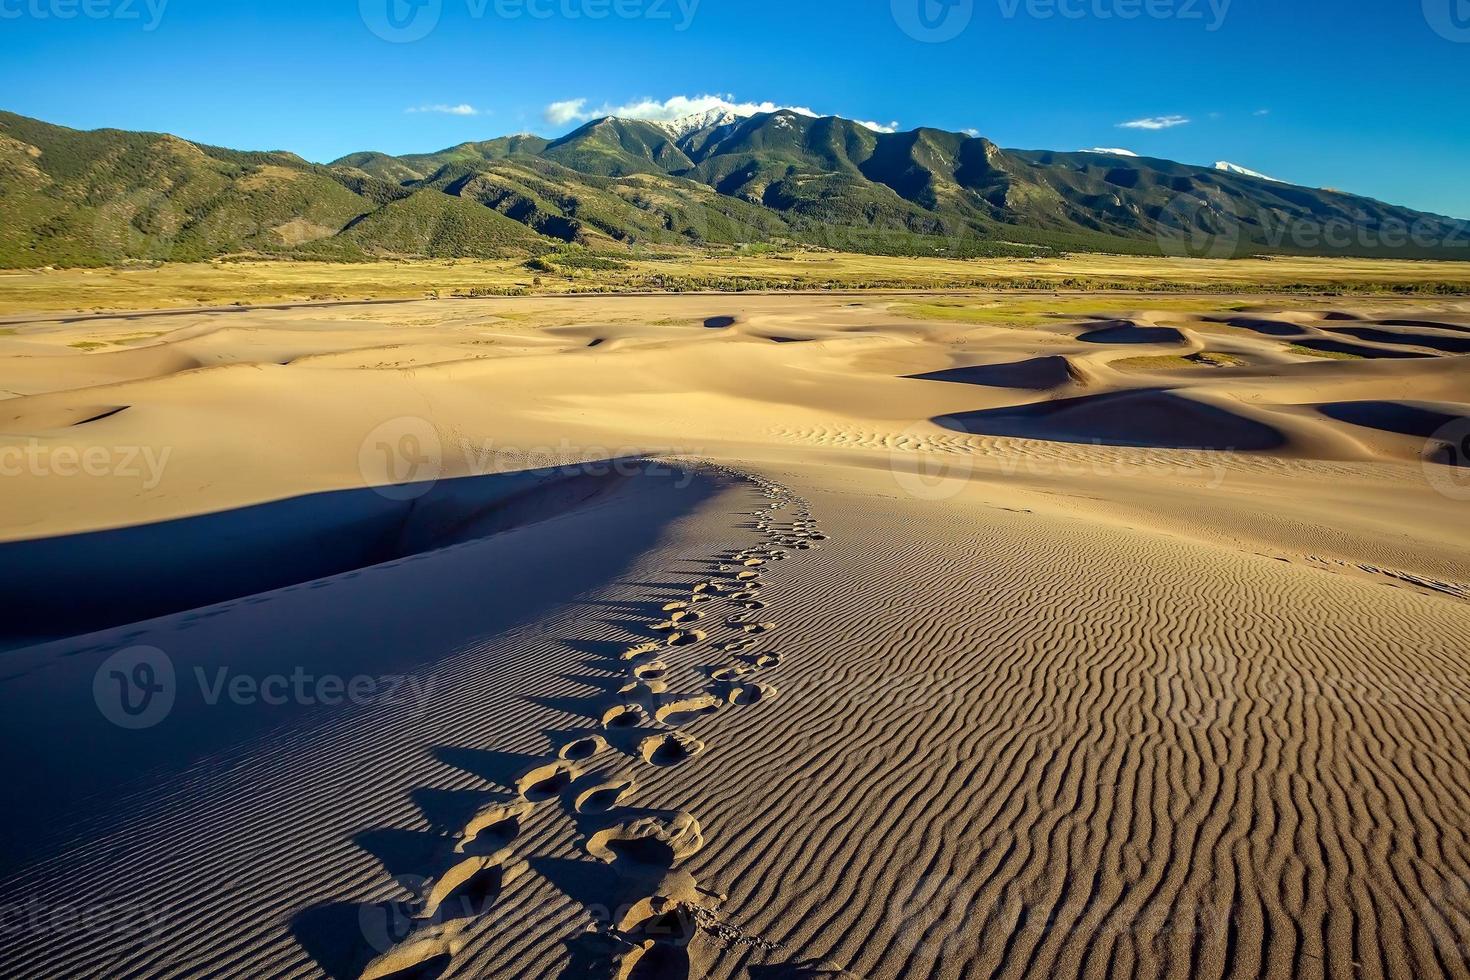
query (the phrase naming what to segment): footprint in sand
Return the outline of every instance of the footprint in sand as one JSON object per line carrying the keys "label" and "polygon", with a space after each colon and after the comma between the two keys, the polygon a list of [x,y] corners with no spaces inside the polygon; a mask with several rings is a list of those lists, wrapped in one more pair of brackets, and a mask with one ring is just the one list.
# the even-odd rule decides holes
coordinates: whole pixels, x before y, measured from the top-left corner
{"label": "footprint in sand", "polygon": [[670,732],[645,738],[639,746],[639,751],[644,761],[656,767],[665,768],[676,766],[700,754],[705,748],[704,743],[684,733],[678,732]]}
{"label": "footprint in sand", "polygon": [[697,630],[679,631],[670,634],[667,639],[666,644],[672,647],[693,645],[703,641],[708,637],[704,632]]}
{"label": "footprint in sand", "polygon": [[617,807],[636,790],[636,783],[629,778],[602,782],[577,794],[574,804],[575,811],[579,813],[605,813]]}
{"label": "footprint in sand", "polygon": [[636,661],[640,659],[655,656],[661,652],[662,648],[658,643],[645,643],[631,647],[620,656],[623,661]]}
{"label": "footprint in sand", "polygon": [[748,666],[727,666],[713,671],[710,675],[711,679],[719,683],[728,683],[738,681],[755,673],[755,668]]}
{"label": "footprint in sand", "polygon": [[761,577],[761,573],[754,571],[743,571],[736,574],[736,579],[743,582],[755,581]]}
{"label": "footprint in sand", "polygon": [[704,842],[698,821],[690,813],[678,812],[666,816],[646,817],[613,825],[593,834],[585,845],[588,853],[618,870],[641,876],[649,873],[660,874],[670,871],[680,862],[701,850]]}
{"label": "footprint in sand", "polygon": [[721,703],[718,698],[708,695],[701,695],[673,702],[659,709],[655,715],[657,721],[671,727],[681,727],[719,710]]}
{"label": "footprint in sand", "polygon": [[565,760],[542,765],[531,769],[516,780],[516,788],[521,797],[529,803],[538,803],[555,798],[573,782],[580,773],[574,764]]}
{"label": "footprint in sand", "polygon": [[647,939],[634,946],[616,960],[612,972],[612,980],[688,980],[692,975],[692,964],[687,946],[697,932],[697,928],[692,917],[687,917],[694,931],[684,938],[672,939],[661,942],[654,939]]}
{"label": "footprint in sand", "polygon": [[755,683],[735,686],[727,693],[727,699],[730,704],[740,706],[752,705],[775,698],[778,692],[774,686],[761,683]]}
{"label": "footprint in sand", "polygon": [[732,627],[742,627],[756,621],[756,617],[751,613],[742,613],[729,616],[725,621],[726,625]]}
{"label": "footprint in sand", "polygon": [[447,972],[453,959],[465,944],[458,934],[462,926],[460,922],[426,931],[409,939],[370,962],[359,976],[359,980],[435,980]]}
{"label": "footprint in sand", "polygon": [[682,601],[675,601],[664,604],[661,611],[666,612],[673,612],[689,609],[689,603]]}
{"label": "footprint in sand", "polygon": [[609,748],[608,742],[601,735],[591,735],[572,742],[563,747],[558,754],[560,758],[567,761],[584,761],[592,758]]}
{"label": "footprint in sand", "polygon": [[734,653],[740,653],[751,649],[760,644],[757,640],[750,638],[741,638],[723,642],[719,645],[719,649],[725,652]]}
{"label": "footprint in sand", "polygon": [[472,919],[482,915],[496,902],[505,888],[530,868],[526,862],[517,858],[507,849],[490,856],[469,858],[453,866],[432,885],[426,898],[423,919],[428,922],[440,924],[462,919]]}
{"label": "footprint in sand", "polygon": [[618,694],[628,702],[647,706],[653,704],[659,696],[667,692],[668,686],[666,682],[659,680],[636,680],[621,687]]}
{"label": "footprint in sand", "polygon": [[472,850],[494,852],[501,850],[512,842],[519,834],[521,820],[533,811],[533,806],[528,800],[509,803],[497,803],[482,809],[466,825],[459,835],[454,848],[455,853],[462,854]]}
{"label": "footprint in sand", "polygon": [[657,681],[662,680],[667,676],[669,668],[665,663],[657,660],[641,664],[633,668],[633,676],[639,680],[650,681]]}
{"label": "footprint in sand", "polygon": [[780,666],[782,659],[781,654],[771,653],[764,653],[756,655],[748,655],[741,658],[745,663],[759,670],[770,670]]}
{"label": "footprint in sand", "polygon": [[753,636],[764,635],[774,631],[778,628],[778,624],[771,622],[765,623],[752,623],[748,624],[743,627],[745,633]]}
{"label": "footprint in sand", "polygon": [[602,714],[601,723],[606,730],[624,730],[637,727],[646,721],[646,712],[642,706],[635,704],[619,704],[608,709]]}

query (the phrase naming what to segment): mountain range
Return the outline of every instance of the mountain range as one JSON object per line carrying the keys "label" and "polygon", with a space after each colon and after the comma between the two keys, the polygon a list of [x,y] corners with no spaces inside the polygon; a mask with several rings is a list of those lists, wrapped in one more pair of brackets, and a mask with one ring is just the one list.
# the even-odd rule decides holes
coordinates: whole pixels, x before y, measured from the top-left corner
{"label": "mountain range", "polygon": [[1264,253],[1358,255],[1407,258],[1470,258],[1470,224],[1348,194],[1276,182],[1233,165],[1202,167],[1111,151],[1062,152],[1006,150],[981,137],[927,128],[883,134],[855,121],[782,111],[743,116],[717,110],[670,123],[602,117],[556,140],[518,134],[422,154],[353,153],[324,165],[288,153],[239,151],[197,144],[170,135],[116,130],[79,131],[0,111],[0,266],[97,265],[133,260],[193,261],[234,254],[354,261],[388,257],[530,257],[553,251],[635,253],[639,250],[759,245],[824,248],[877,254],[950,256],[1041,255],[1070,251],[1227,256]]}

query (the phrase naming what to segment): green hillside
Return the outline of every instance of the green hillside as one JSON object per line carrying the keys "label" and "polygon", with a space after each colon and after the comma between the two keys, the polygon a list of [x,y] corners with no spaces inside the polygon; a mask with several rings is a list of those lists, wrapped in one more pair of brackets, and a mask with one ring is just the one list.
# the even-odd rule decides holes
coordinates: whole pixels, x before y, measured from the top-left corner
{"label": "green hillside", "polygon": [[356,261],[387,257],[531,257],[571,244],[617,252],[644,245],[695,247],[747,244],[817,247],[882,255],[1025,256],[1077,251],[1228,257],[1269,253],[1409,258],[1470,258],[1470,225],[1359,197],[1163,160],[1089,153],[1004,150],[982,138],[930,129],[881,134],[850,120],[783,111],[725,120],[688,131],[647,121],[598,119],[555,141],[522,134],[404,156],[362,151],[321,166],[284,152],[244,152],[199,145],[163,134],[110,130],[78,131],[3,112],[0,120],[0,267],[103,265],[130,260],[195,261],[234,253]]}

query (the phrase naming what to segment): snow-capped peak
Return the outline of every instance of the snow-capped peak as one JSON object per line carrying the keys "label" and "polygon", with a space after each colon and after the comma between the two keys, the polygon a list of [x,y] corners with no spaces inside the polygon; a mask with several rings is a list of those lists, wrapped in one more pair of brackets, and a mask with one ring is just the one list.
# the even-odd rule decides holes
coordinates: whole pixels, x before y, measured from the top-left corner
{"label": "snow-capped peak", "polygon": [[1140,155],[1130,150],[1119,148],[1096,147],[1083,150],[1083,152],[1102,154],[1125,157],[1137,157]]}
{"label": "snow-capped peak", "polygon": [[653,124],[677,140],[694,132],[712,127],[727,125],[738,121],[740,117],[732,110],[721,107],[715,107],[708,110],[683,116],[672,120],[662,121],[654,121]]}
{"label": "snow-capped peak", "polygon": [[1278,183],[1283,182],[1277,179],[1227,161],[1220,161],[1215,163],[1214,168],[1218,171],[1252,177]]}

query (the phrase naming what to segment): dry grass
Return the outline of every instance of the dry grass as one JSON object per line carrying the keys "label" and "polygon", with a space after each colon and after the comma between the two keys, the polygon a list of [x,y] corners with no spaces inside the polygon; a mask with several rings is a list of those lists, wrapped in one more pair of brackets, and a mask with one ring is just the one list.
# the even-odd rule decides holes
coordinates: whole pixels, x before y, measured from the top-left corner
{"label": "dry grass", "polygon": [[[784,290],[1129,290],[1147,292],[1260,292],[1460,295],[1470,293],[1470,263],[1286,258],[1221,261],[1079,254],[1055,259],[912,259],[816,252],[782,254],[714,255],[700,253],[625,261],[623,269],[571,269],[564,275],[537,275],[516,260],[389,261],[359,264],[270,261],[236,261],[95,269],[31,270],[0,273],[0,315],[30,312],[158,309],[213,305],[257,305],[288,302],[412,298],[438,296],[592,292]],[[973,312],[940,314],[944,318],[991,322],[1038,322],[1043,304],[1019,308],[1013,303],[1008,309],[972,307]],[[1047,301],[1047,312],[1056,312],[1056,300]]]}
{"label": "dry grass", "polygon": [[1203,351],[1194,354],[1184,355],[1167,355],[1134,357],[1110,362],[1111,367],[1129,370],[1169,370],[1232,367],[1241,365],[1245,361],[1232,355],[1221,352]]}

